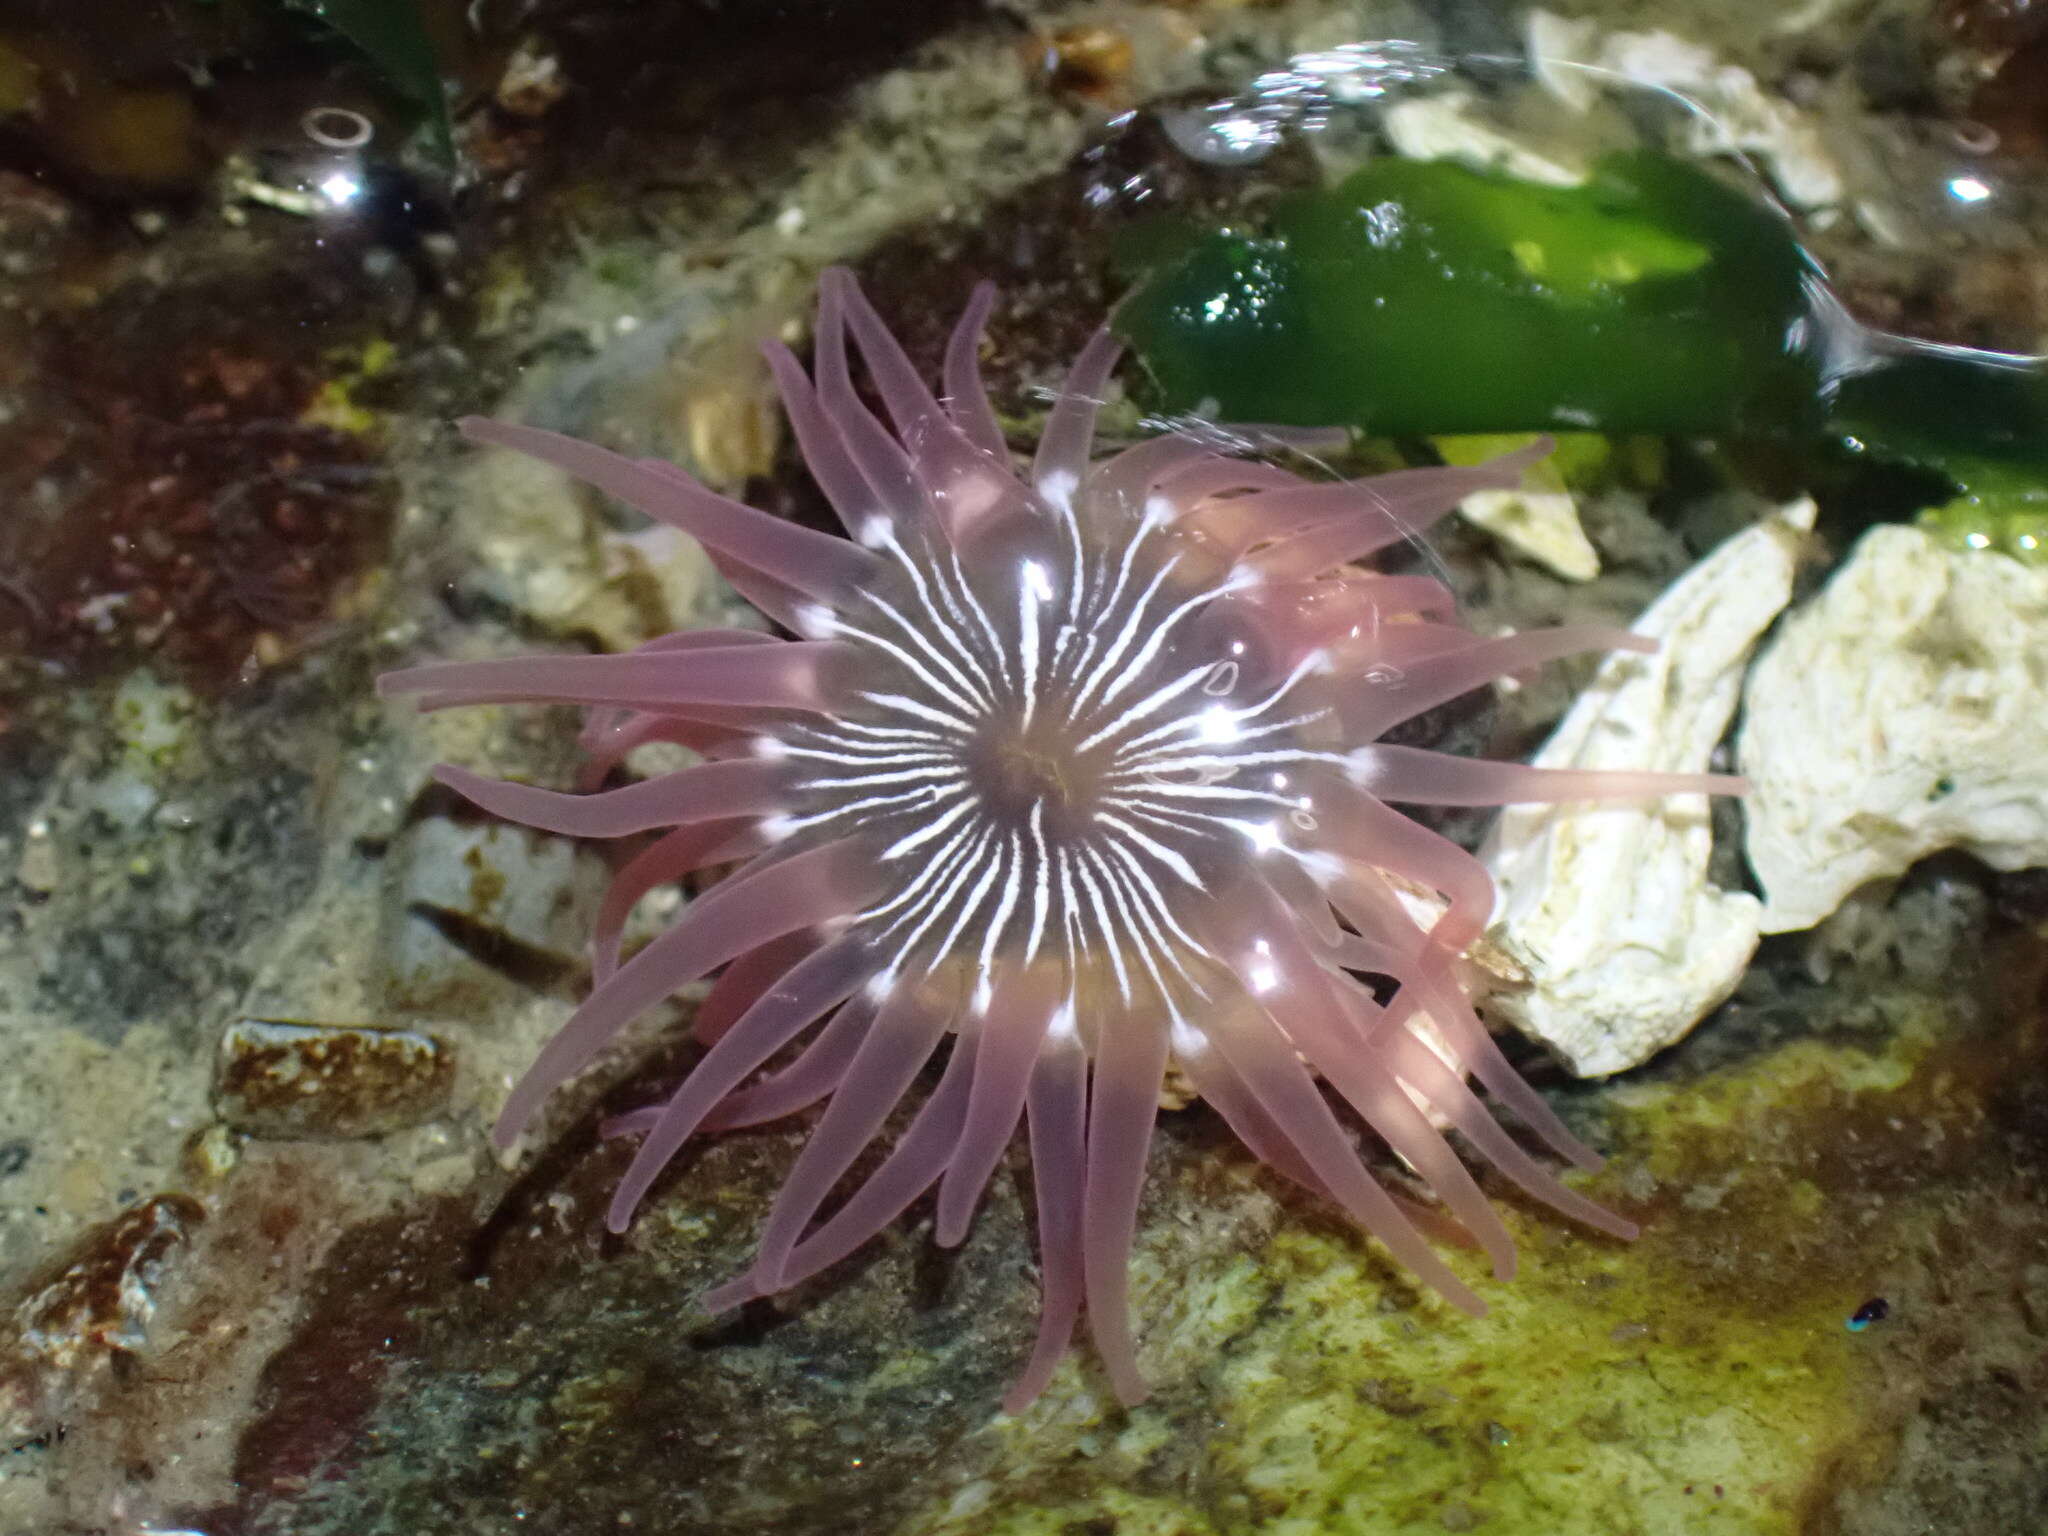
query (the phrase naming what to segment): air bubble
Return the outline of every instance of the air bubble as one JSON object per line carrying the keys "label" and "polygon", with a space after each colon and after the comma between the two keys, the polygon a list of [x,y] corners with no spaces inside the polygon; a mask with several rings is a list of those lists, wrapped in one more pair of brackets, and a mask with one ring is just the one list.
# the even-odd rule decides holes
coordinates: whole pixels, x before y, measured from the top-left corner
{"label": "air bubble", "polygon": [[302,116],[300,126],[307,138],[324,147],[338,150],[359,148],[368,144],[374,136],[374,126],[364,114],[348,108],[329,106],[314,107]]}
{"label": "air bubble", "polygon": [[1222,696],[1232,691],[1237,685],[1239,677],[1239,665],[1234,661],[1224,661],[1214,665],[1202,686],[1204,693],[1211,696]]}

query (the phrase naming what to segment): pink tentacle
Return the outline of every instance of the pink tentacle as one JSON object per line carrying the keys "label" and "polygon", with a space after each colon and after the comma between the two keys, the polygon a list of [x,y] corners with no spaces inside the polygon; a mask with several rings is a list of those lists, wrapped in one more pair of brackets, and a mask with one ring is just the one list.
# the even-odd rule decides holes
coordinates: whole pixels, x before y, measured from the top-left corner
{"label": "pink tentacle", "polygon": [[807,467],[849,536],[857,538],[867,519],[880,510],[877,494],[820,402],[814,386],[789,348],[779,342],[768,342],[762,348]]}
{"label": "pink tentacle", "polygon": [[1565,1215],[1622,1239],[1634,1239],[1640,1228],[1572,1190],[1548,1173],[1502,1128],[1456,1072],[1452,1071],[1429,1045],[1405,1027],[1381,1032],[1373,1048],[1384,1057],[1389,1069],[1447,1118],[1486,1159],[1525,1191]]}
{"label": "pink tentacle", "polygon": [[1141,506],[1165,478],[1174,473],[1204,464],[1222,456],[1216,444],[1198,437],[1177,432],[1167,432],[1131,446],[1092,467],[1086,483],[1086,496],[1116,504]]}
{"label": "pink tentacle", "polygon": [[803,1232],[833,1188],[878,1131],[944,1036],[953,1013],[943,1000],[921,995],[919,988],[899,984],[883,1002],[842,1083],[784,1183],[764,1226],[753,1271],[767,1291],[785,1286],[785,1267]]}
{"label": "pink tentacle", "polygon": [[899,437],[906,437],[917,425],[943,414],[919,370],[911,361],[847,269],[834,266],[820,276],[821,302],[837,302],[858,344],[868,372]]}
{"label": "pink tentacle", "polygon": [[967,1132],[941,1180],[935,1235],[939,1246],[954,1246],[964,1238],[980,1196],[1023,1115],[1027,1089],[1049,1024],[1054,1018],[1062,978],[1034,973],[1000,980],[977,1032],[974,1081],[968,1111]]}
{"label": "pink tentacle", "polygon": [[[1564,1158],[1589,1171],[1601,1168],[1605,1159],[1578,1139],[1501,1052],[1446,963],[1436,957],[1428,957],[1400,980],[1412,1000],[1406,1005],[1424,1010],[1464,1065],[1485,1088]],[[1404,1001],[1397,993],[1389,1013],[1400,1012]]]}
{"label": "pink tentacle", "polygon": [[1042,1294],[1040,1323],[1033,1350],[1020,1377],[1003,1400],[1004,1411],[1018,1414],[1041,1394],[1071,1343],[1084,1296],[1084,1190],[1086,1186],[1086,1059],[1077,1042],[1067,1041],[1045,1051],[1032,1077],[1026,1101],[1038,1228]]}
{"label": "pink tentacle", "polygon": [[1477,638],[1458,625],[1426,622],[1429,617],[1449,618],[1455,611],[1455,598],[1443,584],[1427,576],[1368,577],[1359,580],[1259,583],[1245,588],[1226,599],[1265,639],[1283,673],[1316,650],[1329,651],[1332,670],[1340,677],[1412,652],[1418,656],[1477,643]]}
{"label": "pink tentacle", "polygon": [[1474,1316],[1484,1315],[1484,1304],[1435,1254],[1388,1194],[1365,1169],[1286,1038],[1267,1013],[1246,995],[1239,1006],[1226,1005],[1202,1022],[1204,1030],[1269,1116],[1282,1127],[1333,1197],[1406,1268],[1456,1306]]}
{"label": "pink tentacle", "polygon": [[1031,483],[1044,493],[1049,485],[1064,486],[1069,497],[1078,489],[1087,469],[1096,418],[1106,384],[1123,348],[1105,326],[1092,336],[1074,362],[1044,426],[1031,471]]}
{"label": "pink tentacle", "polygon": [[1466,1168],[1414,1106],[1396,1080],[1366,1048],[1378,1007],[1361,994],[1340,1000],[1337,989],[1357,995],[1356,983],[1332,975],[1299,939],[1279,898],[1248,880],[1208,910],[1207,937],[1242,979],[1270,971],[1275,978],[1269,990],[1286,999],[1286,1033],[1289,1041],[1399,1155],[1405,1158],[1487,1252],[1498,1278],[1507,1280],[1515,1270],[1515,1251],[1510,1235]]}
{"label": "pink tentacle", "polygon": [[1346,429],[1302,428],[1260,424],[1217,425],[1205,422],[1189,422],[1124,450],[1092,467],[1085,482],[1087,495],[1130,506],[1141,505],[1167,477],[1208,461],[1291,448],[1306,453],[1335,452],[1347,447],[1351,437]]}
{"label": "pink tentacle", "polygon": [[709,706],[800,709],[814,712],[825,708],[819,670],[845,650],[839,641],[790,641],[767,647],[749,645],[706,649],[681,657],[659,654],[543,656],[429,664],[382,675],[376,685],[381,696],[427,694],[444,703],[512,701],[624,706],[647,710]]}
{"label": "pink tentacle", "polygon": [[880,886],[872,849],[848,841],[816,848],[741,872],[716,886],[687,909],[682,919],[628,962],[580,1006],[544,1048],[509,1096],[492,1134],[501,1147],[515,1139],[550,1092],[584,1068],[627,1023],[683,986],[766,938],[846,914],[861,906]]}
{"label": "pink tentacle", "polygon": [[1600,626],[1571,626],[1526,632],[1490,640],[1414,660],[1397,679],[1365,677],[1352,682],[1338,681],[1331,690],[1340,720],[1353,740],[1374,740],[1401,723],[1505,675],[1533,668],[1575,654],[1600,650],[1655,651],[1655,640]]}
{"label": "pink tentacle", "polygon": [[1560,1154],[1581,1168],[1596,1169],[1603,1160],[1573,1135],[1544,1100],[1508,1062],[1472,1008],[1454,972],[1458,954],[1422,933],[1376,873],[1355,866],[1331,888],[1338,908],[1360,933],[1347,947],[1355,953],[1343,963],[1395,978],[1400,987],[1384,1015],[1387,1026],[1401,1025],[1415,1010],[1425,1011],[1467,1071]]}
{"label": "pink tentacle", "polygon": [[1228,500],[1211,501],[1227,494],[1300,488],[1306,484],[1299,477],[1263,461],[1215,457],[1180,468],[1159,479],[1155,491],[1182,510],[1183,523],[1209,528],[1208,516],[1212,512],[1225,514],[1256,502],[1258,497],[1231,495]]}
{"label": "pink tentacle", "polygon": [[1364,574],[1259,583],[1232,594],[1231,602],[1249,608],[1295,615],[1304,629],[1330,644],[1352,632],[1367,635],[1405,626],[1411,617],[1453,622],[1429,627],[1452,627],[1471,639],[1478,639],[1453,621],[1458,600],[1448,587],[1433,577]]}
{"label": "pink tentacle", "polygon": [[952,421],[968,441],[999,463],[1007,464],[1009,450],[987,396],[978,361],[979,343],[998,296],[994,283],[978,282],[949,339],[943,363],[944,404]]}
{"label": "pink tentacle", "polygon": [[[1291,1140],[1217,1052],[1204,1045],[1177,1057],[1205,1103],[1218,1111],[1237,1136],[1258,1159],[1318,1198],[1340,1205]],[[1388,1198],[1399,1215],[1432,1241],[1464,1249],[1476,1249],[1479,1245],[1470,1232],[1445,1212],[1390,1192]]]}
{"label": "pink tentacle", "polygon": [[[1375,938],[1390,928],[1386,942],[1399,944],[1404,934],[1432,944],[1448,957],[1460,956],[1483,931],[1491,916],[1496,891],[1490,874],[1482,863],[1452,842],[1382,804],[1379,800],[1332,774],[1303,775],[1313,779],[1314,814],[1328,826],[1331,847],[1360,864],[1386,870],[1442,894],[1450,904],[1426,936],[1398,905],[1370,912],[1378,927],[1360,930]],[[1362,882],[1340,882],[1334,889],[1337,905],[1356,925],[1361,901],[1371,899],[1371,888]]]}
{"label": "pink tentacle", "polygon": [[624,1231],[638,1205],[676,1152],[739,1084],[820,1015],[848,998],[872,972],[873,961],[865,945],[849,936],[824,947],[794,967],[777,986],[758,1000],[689,1073],[652,1125],[607,1208],[607,1227],[614,1232]]}
{"label": "pink tentacle", "polygon": [[786,933],[754,947],[727,966],[697,1009],[693,1022],[694,1037],[705,1046],[713,1045],[787,971],[819,945],[817,933],[806,928]]}
{"label": "pink tentacle", "polygon": [[[940,1175],[963,1129],[972,1073],[972,1051],[956,1047],[940,1080],[884,1162],[828,1219],[795,1247],[785,1264],[780,1288],[792,1287],[836,1264],[894,1222]],[[708,1293],[700,1301],[707,1311],[718,1313],[773,1290],[752,1269]]]}
{"label": "pink tentacle", "polygon": [[1325,951],[1331,950],[1344,937],[1328,895],[1310,874],[1293,857],[1277,856],[1259,861],[1258,873],[1265,879],[1299,928],[1308,934],[1309,941]]}
{"label": "pink tentacle", "polygon": [[658,1123],[663,1110],[662,1105],[650,1105],[607,1118],[599,1124],[599,1138],[609,1141],[627,1136],[642,1134],[650,1130]]}
{"label": "pink tentacle", "polygon": [[827,604],[871,584],[881,569],[874,556],[849,542],[805,529],[709,491],[673,466],[654,467],[559,434],[480,417],[465,417],[458,426],[473,441],[511,448],[551,464],[695,538],[707,546]]}
{"label": "pink tentacle", "polygon": [[593,923],[590,947],[594,982],[601,985],[617,971],[624,924],[638,902],[656,887],[668,884],[695,870],[734,857],[749,857],[760,849],[759,833],[739,823],[727,821],[691,824],[669,832],[638,853],[617,871],[607,889]]}
{"label": "pink tentacle", "polygon": [[1425,620],[1386,624],[1355,639],[1333,643],[1333,668],[1340,679],[1376,667],[1375,679],[1397,689],[1406,682],[1400,671],[1422,662],[1468,652],[1490,643],[1455,621],[1433,622]]}
{"label": "pink tentacle", "polygon": [[[948,487],[965,478],[979,478],[991,469],[990,456],[968,439],[939,405],[918,370],[849,273],[843,269],[829,269],[821,278],[822,293],[837,288],[844,297],[846,320],[858,342],[864,362],[903,445],[923,482],[934,487]],[[1006,453],[994,459],[1008,481]]]}
{"label": "pink tentacle", "polygon": [[807,593],[729,555],[713,550],[708,552],[711,562],[720,575],[747,603],[786,629],[799,634],[806,633],[808,612],[819,606]]}
{"label": "pink tentacle", "polygon": [[1470,759],[1404,746],[1377,743],[1351,754],[1362,786],[1377,798],[1398,803],[1473,806],[1646,798],[1685,793],[1741,795],[1747,781],[1732,775],[1535,767],[1523,764]]}
{"label": "pink tentacle", "polygon": [[484,777],[447,764],[435,769],[435,778],[484,810],[531,828],[577,837],[610,839],[665,826],[723,820],[767,813],[783,805],[793,773],[788,764],[745,758],[703,764],[617,789],[591,794],[568,794]]}
{"label": "pink tentacle", "polygon": [[814,383],[822,409],[870,486],[877,508],[927,527],[938,517],[928,489],[904,447],[861,401],[852,381],[847,352],[847,287],[835,281],[821,280],[813,364]]}
{"label": "pink tentacle", "polygon": [[1519,484],[1524,470],[1552,450],[1553,442],[1545,437],[1523,449],[1468,468],[1434,467],[1401,471],[1357,481],[1268,494],[1255,499],[1273,544],[1253,559],[1256,566],[1272,577],[1305,577],[1354,561],[1397,543],[1418,538],[1469,495],[1484,489],[1510,489]]}
{"label": "pink tentacle", "polygon": [[1223,1056],[1192,1030],[1189,1041],[1176,1052],[1175,1059],[1205,1103],[1217,1111],[1254,1157],[1314,1195],[1336,1202],[1328,1189],[1278,1123],[1254,1097]]}
{"label": "pink tentacle", "polygon": [[1129,1407],[1143,1400],[1149,1391],[1137,1363],[1128,1317],[1128,1270],[1146,1161],[1168,1052],[1168,1028],[1164,1017],[1126,1012],[1102,1021],[1097,1032],[1088,1128],[1083,1225],[1084,1280],[1090,1331],[1119,1400]]}
{"label": "pink tentacle", "polygon": [[577,789],[585,794],[595,790],[637,748],[655,742],[675,744],[706,755],[740,743],[741,734],[734,725],[608,707],[591,713],[600,717],[587,724],[579,740],[586,755],[577,772]]}
{"label": "pink tentacle", "polygon": [[700,1129],[709,1132],[750,1126],[788,1115],[837,1090],[874,1019],[874,1008],[869,1000],[858,995],[843,1003],[795,1061],[759,1082],[736,1090],[706,1116]]}

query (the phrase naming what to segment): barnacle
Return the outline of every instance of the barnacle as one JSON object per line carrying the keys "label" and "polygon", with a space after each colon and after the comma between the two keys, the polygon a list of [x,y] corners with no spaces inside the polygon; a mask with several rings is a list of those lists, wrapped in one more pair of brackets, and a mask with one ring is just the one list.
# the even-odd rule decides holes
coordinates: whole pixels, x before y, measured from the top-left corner
{"label": "barnacle", "polygon": [[[1118,351],[1103,332],[1077,358],[1025,476],[1017,475],[978,376],[975,349],[994,294],[979,290],[951,338],[936,399],[846,273],[823,279],[812,376],[778,343],[767,350],[796,437],[851,539],[808,531],[709,492],[675,468],[519,426],[471,420],[469,436],[537,456],[700,539],[737,590],[797,638],[726,629],[671,634],[631,653],[425,665],[382,680],[427,707],[521,700],[585,704],[594,783],[641,742],[681,742],[704,761],[628,787],[568,795],[442,768],[441,778],[483,808],[531,826],[591,838],[667,830],[621,868],[596,920],[595,987],[512,1092],[496,1131],[506,1142],[633,1017],[723,966],[696,1019],[706,1052],[665,1104],[625,1116],[613,1129],[645,1136],[608,1212],[619,1230],[688,1137],[827,1104],[767,1218],[752,1268],[705,1299],[715,1309],[795,1284],[849,1254],[937,1184],[936,1239],[957,1243],[1021,1118],[1029,1124],[1043,1276],[1042,1330],[1010,1405],[1042,1390],[1084,1307],[1117,1392],[1143,1396],[1126,1316],[1125,1275],[1159,1089],[1169,1062],[1279,1172],[1342,1206],[1422,1279],[1469,1312],[1482,1304],[1422,1238],[1415,1212],[1375,1180],[1316,1081],[1318,1075],[1428,1184],[1506,1276],[1514,1260],[1509,1235],[1436,1125],[1454,1125],[1502,1173],[1561,1211],[1616,1234],[1629,1226],[1563,1186],[1499,1126],[1466,1082],[1468,1073],[1567,1157],[1594,1162],[1500,1054],[1462,992],[1456,965],[1489,916],[1493,886],[1480,863],[1387,803],[1482,804],[1729,788],[1717,778],[1528,769],[1378,743],[1389,729],[1496,676],[1582,650],[1647,646],[1625,633],[1578,627],[1484,639],[1458,624],[1443,584],[1351,564],[1420,532],[1474,489],[1514,484],[1529,455],[1320,485],[1243,454],[1290,434],[1173,431],[1091,464],[1094,411]],[[688,870],[751,857],[623,965],[620,929],[639,897]],[[950,1035],[945,1066],[893,1150],[820,1222],[833,1191]],[[1437,890],[1447,905],[1426,929],[1406,914],[1397,881]],[[848,343],[857,346],[889,421],[856,393]]]}

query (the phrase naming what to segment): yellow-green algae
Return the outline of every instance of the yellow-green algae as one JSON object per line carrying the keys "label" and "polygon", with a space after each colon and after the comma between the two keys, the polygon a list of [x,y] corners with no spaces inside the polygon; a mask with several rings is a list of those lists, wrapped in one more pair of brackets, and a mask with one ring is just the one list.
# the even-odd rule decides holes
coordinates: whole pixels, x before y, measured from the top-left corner
{"label": "yellow-green algae", "polygon": [[[1613,1165],[1587,1188],[1643,1222],[1643,1237],[1626,1245],[1571,1229],[1531,1207],[1507,1212],[1524,1259],[1513,1285],[1481,1284],[1493,1311],[1469,1320],[1396,1276],[1374,1249],[1295,1202],[1268,1245],[1195,1274],[1162,1274],[1141,1264],[1136,1289],[1152,1320],[1145,1351],[1161,1395],[1127,1417],[1113,1408],[1086,1363],[1069,1363],[1046,1400],[1021,1419],[999,1423],[997,1465],[904,1529],[924,1536],[1201,1536],[1482,1531],[1562,1535],[1702,1530],[1765,1536],[1891,1528],[1839,1522],[1838,1506],[1893,1479],[1921,1393],[1945,1371],[1937,1302],[1958,1305],[1926,1236],[1948,1224],[2027,1220],[2026,1178],[2002,1156],[1994,1100],[2041,1061],[2039,942],[2030,939],[2004,981],[2019,1015],[1904,992],[1881,1000],[1877,1028],[1798,1037],[1708,1071],[1668,1073],[1601,1092]],[[2039,1233],[1969,1256],[1954,1285],[1996,1297]],[[1904,1316],[1862,1334],[1847,1330],[1846,1317],[1889,1285]],[[1160,1452],[1195,1422],[1203,1443]]]}

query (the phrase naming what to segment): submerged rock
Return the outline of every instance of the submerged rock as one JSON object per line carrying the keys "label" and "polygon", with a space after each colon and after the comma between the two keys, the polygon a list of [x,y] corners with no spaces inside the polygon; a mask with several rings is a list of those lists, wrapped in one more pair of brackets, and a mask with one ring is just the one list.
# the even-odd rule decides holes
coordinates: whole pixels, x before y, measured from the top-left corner
{"label": "submerged rock", "polygon": [[1748,858],[1766,894],[1761,926],[1768,934],[1806,928],[1828,916],[1849,893],[1941,849],[1959,848],[2004,871],[2048,864],[2048,649],[2048,571],[1991,551],[1950,551],[1936,536],[1918,528],[1887,525],[1870,531],[1819,595],[1794,613],[1757,664],[1746,698],[1738,756],[1754,787],[1746,808]]}

